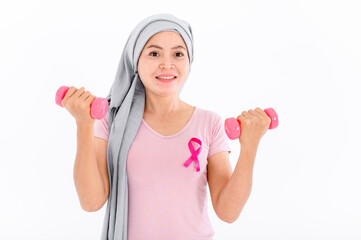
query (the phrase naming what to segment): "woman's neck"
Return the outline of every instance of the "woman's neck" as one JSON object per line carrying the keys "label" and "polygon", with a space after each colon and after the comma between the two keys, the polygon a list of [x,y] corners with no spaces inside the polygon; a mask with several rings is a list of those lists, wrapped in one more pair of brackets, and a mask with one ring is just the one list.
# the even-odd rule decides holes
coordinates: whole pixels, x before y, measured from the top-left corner
{"label": "woman's neck", "polygon": [[146,98],[144,112],[149,114],[156,115],[159,117],[165,117],[184,110],[188,108],[190,106],[178,98],[156,98],[158,99],[150,98]]}

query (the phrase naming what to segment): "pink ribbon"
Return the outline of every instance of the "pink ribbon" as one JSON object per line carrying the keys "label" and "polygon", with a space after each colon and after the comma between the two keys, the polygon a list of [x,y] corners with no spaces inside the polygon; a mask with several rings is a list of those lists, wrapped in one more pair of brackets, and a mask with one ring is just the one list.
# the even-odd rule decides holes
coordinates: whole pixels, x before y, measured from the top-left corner
{"label": "pink ribbon", "polygon": [[[193,160],[195,163],[195,165],[198,173],[200,171],[200,167],[198,158],[197,157],[199,154],[201,150],[202,144],[201,140],[200,140],[196,138],[193,138],[189,141],[188,146],[191,153],[191,156],[184,164],[185,167],[188,167],[191,163]],[[193,142],[191,141],[198,143],[200,145],[198,149],[195,152],[195,150],[191,142]]]}

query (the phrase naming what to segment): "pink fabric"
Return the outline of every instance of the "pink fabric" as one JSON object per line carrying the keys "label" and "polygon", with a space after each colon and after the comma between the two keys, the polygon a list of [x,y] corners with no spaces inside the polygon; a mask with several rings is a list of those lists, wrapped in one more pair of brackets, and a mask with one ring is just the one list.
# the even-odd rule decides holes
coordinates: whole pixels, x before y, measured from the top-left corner
{"label": "pink fabric", "polygon": [[[127,167],[129,198],[128,221],[128,240],[157,239],[186,239],[211,240],[215,233],[208,217],[207,180],[207,158],[218,152],[226,151],[231,152],[228,139],[224,129],[224,121],[220,115],[214,112],[195,107],[194,113],[184,128],[176,134],[169,136],[163,136],[154,131],[143,119],[136,136],[130,148],[127,159]],[[183,164],[192,156],[187,143],[193,138],[198,138],[202,143],[201,151],[198,155],[200,171],[196,171],[194,161],[187,168]],[[108,140],[107,123],[107,116],[100,120],[95,120],[94,129],[94,136]],[[192,143],[195,150],[200,146],[196,143]]]}

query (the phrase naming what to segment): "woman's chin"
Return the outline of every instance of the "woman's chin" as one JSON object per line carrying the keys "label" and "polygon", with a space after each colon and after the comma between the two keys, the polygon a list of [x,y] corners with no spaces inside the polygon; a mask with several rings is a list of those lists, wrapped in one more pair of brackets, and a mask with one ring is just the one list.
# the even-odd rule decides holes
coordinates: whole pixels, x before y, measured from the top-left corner
{"label": "woman's chin", "polygon": [[162,88],[162,87],[157,89],[157,91],[158,95],[165,96],[170,96],[178,94],[179,89],[175,86],[174,88]]}

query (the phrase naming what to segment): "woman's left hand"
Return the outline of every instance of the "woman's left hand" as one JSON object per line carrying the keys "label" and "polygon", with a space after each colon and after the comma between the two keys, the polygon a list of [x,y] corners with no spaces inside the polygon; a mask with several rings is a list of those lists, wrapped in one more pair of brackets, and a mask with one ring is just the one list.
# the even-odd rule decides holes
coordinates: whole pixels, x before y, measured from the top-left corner
{"label": "woman's left hand", "polygon": [[241,123],[241,134],[239,138],[240,143],[242,146],[247,145],[251,145],[258,146],[261,139],[269,128],[271,123],[271,119],[262,109],[257,107],[255,110],[250,109],[249,111],[243,111],[237,118]]}

